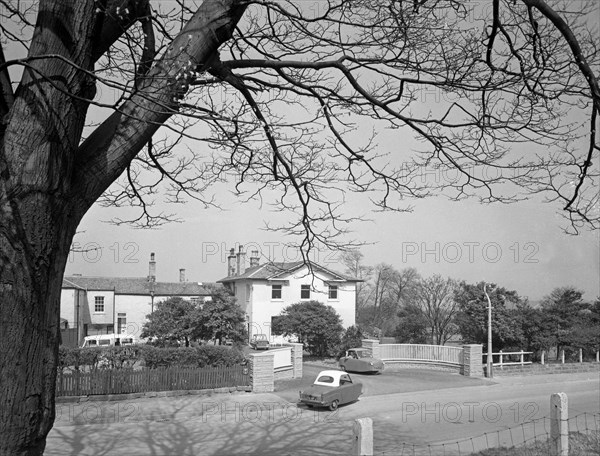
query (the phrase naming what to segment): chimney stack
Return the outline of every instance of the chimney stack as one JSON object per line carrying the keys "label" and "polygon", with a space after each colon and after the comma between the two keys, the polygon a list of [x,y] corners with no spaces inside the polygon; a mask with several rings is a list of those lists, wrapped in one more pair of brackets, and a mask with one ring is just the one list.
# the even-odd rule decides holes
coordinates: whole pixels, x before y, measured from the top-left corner
{"label": "chimney stack", "polygon": [[185,269],[181,268],[180,270],[179,268],[179,281],[182,282],[186,282],[185,273]]}
{"label": "chimney stack", "polygon": [[241,245],[240,244],[239,249],[237,256],[237,275],[239,276],[245,273],[245,254],[243,250],[243,246]]}
{"label": "chimney stack", "polygon": [[231,247],[230,252],[230,253],[228,257],[228,268],[227,275],[228,277],[232,277],[236,275],[236,271],[235,260],[236,260],[235,249]]}
{"label": "chimney stack", "polygon": [[254,250],[251,252],[250,261],[250,267],[254,267],[259,265],[259,252],[258,250]]}
{"label": "chimney stack", "polygon": [[156,280],[156,269],[155,254],[153,251],[150,256],[149,269],[148,281],[151,282],[155,282]]}

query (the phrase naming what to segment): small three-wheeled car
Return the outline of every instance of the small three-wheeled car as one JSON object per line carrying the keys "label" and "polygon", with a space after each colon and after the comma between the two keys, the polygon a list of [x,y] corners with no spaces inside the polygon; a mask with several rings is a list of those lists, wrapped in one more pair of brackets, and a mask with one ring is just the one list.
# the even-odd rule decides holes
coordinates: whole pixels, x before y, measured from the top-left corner
{"label": "small three-wheeled car", "polygon": [[381,373],[384,368],[384,364],[382,360],[372,357],[370,351],[364,348],[353,348],[346,351],[346,356],[340,358],[339,363],[340,368],[346,371],[354,372],[377,373]]}

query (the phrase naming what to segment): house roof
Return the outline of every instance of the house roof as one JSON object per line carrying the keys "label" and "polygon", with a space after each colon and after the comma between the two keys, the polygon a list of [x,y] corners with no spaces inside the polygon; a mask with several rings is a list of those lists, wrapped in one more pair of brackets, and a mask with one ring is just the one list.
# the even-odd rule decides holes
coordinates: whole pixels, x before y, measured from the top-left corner
{"label": "house roof", "polygon": [[117,294],[126,295],[150,295],[153,290],[155,296],[206,296],[212,294],[205,287],[195,282],[150,282],[147,278],[143,277],[128,278],[126,277],[95,277],[73,276],[65,276],[63,279],[62,289],[84,289],[90,291],[113,291]]}
{"label": "house roof", "polygon": [[[302,260],[295,262],[271,262],[256,266],[246,269],[244,273],[237,276],[229,276],[217,282],[229,282],[243,280],[274,280],[283,279],[290,274],[302,268],[305,264]],[[360,282],[360,279],[352,278],[326,268],[318,264],[312,263],[309,266],[315,271],[321,271],[333,276],[334,280],[352,282]]]}

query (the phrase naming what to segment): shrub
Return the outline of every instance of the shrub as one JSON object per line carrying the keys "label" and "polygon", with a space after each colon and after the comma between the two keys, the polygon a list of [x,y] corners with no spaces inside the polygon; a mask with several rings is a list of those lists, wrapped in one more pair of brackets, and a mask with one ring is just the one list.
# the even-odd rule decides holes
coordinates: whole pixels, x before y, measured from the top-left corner
{"label": "shrub", "polygon": [[340,317],[332,307],[317,301],[307,301],[293,304],[285,308],[278,318],[274,320],[272,327],[273,334],[282,334],[286,336],[296,336],[311,354],[320,357],[337,355],[343,329]]}
{"label": "shrub", "polygon": [[358,326],[349,326],[345,331],[341,339],[337,357],[338,359],[346,355],[344,354],[348,349],[360,347],[362,346],[362,341],[365,337],[360,327]]}
{"label": "shrub", "polygon": [[77,348],[59,347],[59,371],[71,366],[77,369],[87,369],[91,370],[103,368],[119,369],[133,367],[136,362],[144,361],[147,368],[179,366],[184,367],[209,367],[230,366],[237,365],[245,360],[243,353],[238,349],[221,346],[204,345],[196,347],[162,348],[149,345],[137,345],[124,347],[111,347]]}
{"label": "shrub", "polygon": [[141,352],[141,356],[145,362],[147,368],[151,368],[176,366],[185,367],[208,367],[231,366],[236,365],[244,361],[244,356],[241,351],[222,346],[203,345],[196,347],[162,348],[148,346],[144,346]]}

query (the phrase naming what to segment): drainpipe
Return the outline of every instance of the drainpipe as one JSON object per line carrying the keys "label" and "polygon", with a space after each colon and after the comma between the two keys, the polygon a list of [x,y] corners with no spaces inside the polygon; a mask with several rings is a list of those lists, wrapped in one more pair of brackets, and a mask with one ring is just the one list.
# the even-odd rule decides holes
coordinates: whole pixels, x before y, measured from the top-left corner
{"label": "drainpipe", "polygon": [[116,334],[116,307],[115,309],[116,304],[116,300],[115,296],[116,292],[115,288],[113,286],[113,334]]}
{"label": "drainpipe", "polygon": [[80,338],[81,340],[80,333],[80,290],[75,290],[76,294],[76,325],[77,343],[77,347],[81,346],[80,345]]}

